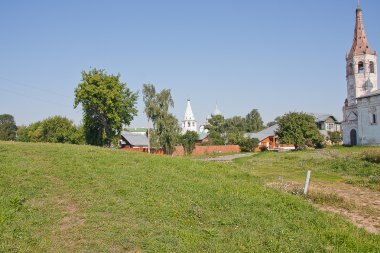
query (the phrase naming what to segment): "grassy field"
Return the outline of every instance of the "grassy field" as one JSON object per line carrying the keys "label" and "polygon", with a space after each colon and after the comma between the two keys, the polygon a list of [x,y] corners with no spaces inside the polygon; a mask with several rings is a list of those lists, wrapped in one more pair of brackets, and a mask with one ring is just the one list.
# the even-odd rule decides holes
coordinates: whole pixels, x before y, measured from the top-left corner
{"label": "grassy field", "polygon": [[236,159],[234,162],[246,171],[267,181],[277,181],[279,178],[301,182],[305,180],[307,170],[312,170],[312,180],[316,182],[342,182],[358,186],[368,187],[374,190],[380,191],[380,164],[369,162],[363,159],[364,153],[374,151],[380,149],[373,147],[342,147],[338,146],[319,150],[312,150],[297,152],[278,153],[274,152],[262,152],[247,158]]}
{"label": "grassy field", "polygon": [[[249,164],[258,162],[249,160],[239,161],[240,165],[195,161],[188,158],[171,158],[84,146],[0,142],[0,252],[380,252],[380,237],[358,228],[337,215],[321,212],[300,197],[280,192],[262,185],[262,180],[253,174]],[[251,158],[270,163],[270,153]],[[328,167],[324,176],[336,181],[341,178],[330,174]],[[295,158],[286,159],[284,154],[283,161],[290,161]],[[355,178],[357,173],[351,172]]]}

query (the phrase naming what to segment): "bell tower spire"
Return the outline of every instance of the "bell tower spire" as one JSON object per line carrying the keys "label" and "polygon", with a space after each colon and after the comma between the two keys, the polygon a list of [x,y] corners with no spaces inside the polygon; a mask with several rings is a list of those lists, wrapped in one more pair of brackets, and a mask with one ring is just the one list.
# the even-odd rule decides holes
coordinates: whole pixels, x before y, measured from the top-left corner
{"label": "bell tower spire", "polygon": [[183,134],[187,132],[188,131],[193,131],[197,132],[197,123],[194,116],[191,106],[190,99],[187,100],[187,105],[183,122],[182,123],[182,132]]}
{"label": "bell tower spire", "polygon": [[367,38],[363,21],[362,12],[362,8],[361,10],[359,0],[358,2],[358,6],[356,10],[356,22],[354,32],[354,37],[352,46],[350,51],[348,55],[349,58],[355,56],[353,55],[366,54],[372,54],[372,51],[369,45]]}
{"label": "bell tower spire", "polygon": [[356,19],[352,46],[346,57],[346,63],[347,95],[347,101],[348,105],[352,105],[356,104],[356,100],[357,98],[368,94],[378,89],[377,84],[377,54],[370,48],[366,34],[363,20],[363,16],[359,0],[358,2],[358,6],[356,10]]}

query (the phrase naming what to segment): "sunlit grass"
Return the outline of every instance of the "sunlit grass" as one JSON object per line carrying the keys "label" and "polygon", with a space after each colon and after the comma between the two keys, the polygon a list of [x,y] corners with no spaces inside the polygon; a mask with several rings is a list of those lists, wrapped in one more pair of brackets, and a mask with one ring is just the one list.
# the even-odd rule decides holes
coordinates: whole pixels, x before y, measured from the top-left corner
{"label": "sunlit grass", "polygon": [[[301,198],[280,192],[263,186],[251,172],[226,164],[195,161],[189,158],[175,158],[125,152],[85,146],[0,142],[0,252],[212,252],[380,252],[380,238],[355,227],[338,216],[320,212]],[[284,155],[277,160],[268,153],[251,162],[252,167],[268,164],[274,167],[282,162],[288,168],[297,161]]]}

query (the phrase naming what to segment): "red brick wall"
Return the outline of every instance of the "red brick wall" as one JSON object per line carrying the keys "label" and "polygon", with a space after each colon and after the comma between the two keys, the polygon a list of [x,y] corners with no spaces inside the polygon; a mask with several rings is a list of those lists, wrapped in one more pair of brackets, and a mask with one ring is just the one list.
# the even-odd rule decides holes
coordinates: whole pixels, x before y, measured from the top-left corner
{"label": "red brick wall", "polygon": [[[226,145],[224,146],[195,146],[195,148],[192,153],[193,156],[206,155],[210,154],[235,153],[240,152],[240,147],[237,145]],[[120,149],[133,152],[148,152],[148,148],[131,148],[125,147]],[[182,146],[177,146],[173,154],[173,156],[183,156],[184,154],[184,150]],[[152,155],[153,154],[157,154],[162,155],[164,151],[160,150],[151,150]]]}
{"label": "red brick wall", "polygon": [[[120,149],[123,150],[133,152],[143,152],[148,153],[148,148],[133,148],[125,147]],[[163,150],[160,149],[158,150],[151,149],[151,153],[153,154],[157,154],[162,155],[164,154]]]}
{"label": "red brick wall", "polygon": [[[237,145],[226,145],[224,146],[196,146],[192,153],[193,156],[206,155],[210,154],[227,153],[233,153],[240,152],[240,147]],[[175,151],[172,156],[183,156],[184,154],[184,150],[182,146],[177,146]]]}

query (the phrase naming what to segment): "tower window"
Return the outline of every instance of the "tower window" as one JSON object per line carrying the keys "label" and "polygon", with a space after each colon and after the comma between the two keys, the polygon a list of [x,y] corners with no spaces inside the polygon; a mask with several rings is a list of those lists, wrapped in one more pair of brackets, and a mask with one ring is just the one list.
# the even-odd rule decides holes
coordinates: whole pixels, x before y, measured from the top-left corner
{"label": "tower window", "polygon": [[354,74],[354,67],[353,63],[350,63],[348,67],[348,75],[350,75]]}
{"label": "tower window", "polygon": [[375,73],[374,62],[371,61],[370,64],[370,73]]}
{"label": "tower window", "polygon": [[364,63],[363,62],[359,62],[358,65],[358,73],[364,73]]}
{"label": "tower window", "polygon": [[188,123],[188,127],[192,126],[191,125],[189,121]]}
{"label": "tower window", "polygon": [[376,114],[372,114],[372,122],[371,123],[373,124],[377,124],[377,119]]}

